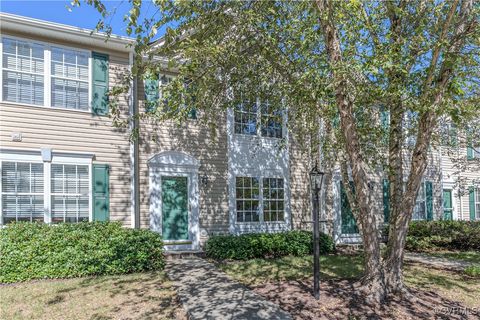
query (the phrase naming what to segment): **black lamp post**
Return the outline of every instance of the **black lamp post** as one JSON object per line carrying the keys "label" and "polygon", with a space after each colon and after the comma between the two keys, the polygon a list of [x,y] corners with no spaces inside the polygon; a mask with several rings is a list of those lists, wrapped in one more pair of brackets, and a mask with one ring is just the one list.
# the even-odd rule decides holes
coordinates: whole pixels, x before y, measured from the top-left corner
{"label": "black lamp post", "polygon": [[314,287],[313,292],[315,299],[319,299],[320,295],[319,278],[320,266],[319,262],[320,257],[319,230],[319,194],[322,187],[324,173],[318,169],[317,165],[316,163],[314,167],[310,172],[310,181],[312,194],[313,206],[313,240],[314,262]]}

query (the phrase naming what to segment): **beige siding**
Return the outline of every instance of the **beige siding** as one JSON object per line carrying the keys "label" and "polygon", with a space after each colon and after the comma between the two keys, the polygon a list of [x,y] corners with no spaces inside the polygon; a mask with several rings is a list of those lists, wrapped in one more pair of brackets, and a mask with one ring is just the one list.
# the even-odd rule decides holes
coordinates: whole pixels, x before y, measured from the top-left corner
{"label": "beige siding", "polygon": [[[207,174],[209,181],[207,186],[199,185],[200,193],[200,228],[206,231],[208,235],[228,232],[229,227],[227,178],[228,166],[226,127],[226,115],[223,113],[218,115],[218,127],[213,131],[202,124],[200,120],[188,120],[182,124],[178,124],[171,121],[157,123],[147,120],[142,120],[140,124],[139,156],[140,196],[140,224],[142,228],[149,228],[149,176],[148,159],[158,153],[166,151],[180,151],[192,156],[200,161],[199,178]],[[144,112],[144,100],[143,81],[138,81],[138,90],[139,112]]]}
{"label": "beige siding", "polygon": [[[124,225],[130,226],[131,211],[130,206],[130,147],[128,133],[124,130],[115,129],[110,118],[106,116],[97,116],[88,112],[6,103],[1,103],[0,108],[0,148],[15,149],[30,149],[39,150],[43,147],[52,148],[53,152],[73,152],[94,154],[93,163],[109,164],[111,168],[110,173],[110,214],[111,220],[122,221]],[[87,48],[83,47],[80,49],[96,51],[96,50],[109,55],[109,83],[110,87],[120,83],[122,76],[129,69],[129,60],[128,53],[110,52],[96,48]],[[128,112],[128,105],[126,97],[119,97],[119,107],[125,116]],[[22,142],[12,142],[12,132],[22,132]],[[76,43],[57,43],[64,46],[76,47]],[[19,37],[28,37],[21,34],[14,34]],[[49,39],[35,39],[47,42]]]}

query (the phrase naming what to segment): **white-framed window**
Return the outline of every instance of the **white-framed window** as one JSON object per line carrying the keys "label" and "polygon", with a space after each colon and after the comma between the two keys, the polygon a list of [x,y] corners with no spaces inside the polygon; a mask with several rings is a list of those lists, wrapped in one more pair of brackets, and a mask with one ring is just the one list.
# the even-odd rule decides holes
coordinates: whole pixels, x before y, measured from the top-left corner
{"label": "white-framed window", "polygon": [[284,183],[283,179],[279,178],[263,178],[263,213],[264,221],[284,221],[285,196]]}
{"label": "white-framed window", "polygon": [[88,221],[91,217],[92,190],[91,185],[92,174],[91,169],[91,159],[87,158],[58,157],[54,156],[52,162],[42,162],[41,157],[36,155],[0,154],[1,173],[0,186],[1,197],[0,206],[0,224],[6,224],[16,221],[34,221],[50,223]]}
{"label": "white-framed window", "polygon": [[1,97],[2,101],[29,105],[86,111],[90,111],[90,99],[91,81],[90,70],[91,52],[86,50],[69,48],[37,41],[9,36],[1,36],[2,73],[2,92]]}
{"label": "white-framed window", "polygon": [[35,105],[44,105],[44,87],[45,83],[44,78],[44,46],[41,44],[3,37],[2,40],[2,46],[3,50],[2,55],[2,100],[10,102],[23,103]]}
{"label": "white-framed window", "polygon": [[281,178],[237,176],[235,177],[236,209],[236,219],[237,223],[254,222],[254,223],[265,222],[285,222],[285,196],[284,179]]}
{"label": "white-framed window", "polygon": [[66,222],[73,222],[88,221],[89,217],[89,169],[88,165],[55,164],[51,164],[51,223]]}
{"label": "white-framed window", "polygon": [[475,215],[477,220],[480,220],[480,189],[478,186],[475,190]]}
{"label": "white-framed window", "polygon": [[56,47],[51,47],[51,102],[53,107],[61,107],[70,109],[89,110],[89,56],[86,52]]}
{"label": "white-framed window", "polygon": [[44,177],[43,164],[39,163],[8,161],[2,161],[1,165],[2,201],[2,219],[4,223],[19,221],[44,221]]}
{"label": "white-framed window", "polygon": [[234,130],[235,134],[252,135],[259,135],[263,137],[278,138],[283,138],[283,112],[275,107],[267,101],[262,102],[257,99],[257,101],[251,102],[247,101],[243,101],[234,108]]}
{"label": "white-framed window", "polygon": [[425,184],[426,183],[422,182],[419,190],[417,196],[413,214],[412,219],[413,220],[427,220],[426,198],[426,191]]}

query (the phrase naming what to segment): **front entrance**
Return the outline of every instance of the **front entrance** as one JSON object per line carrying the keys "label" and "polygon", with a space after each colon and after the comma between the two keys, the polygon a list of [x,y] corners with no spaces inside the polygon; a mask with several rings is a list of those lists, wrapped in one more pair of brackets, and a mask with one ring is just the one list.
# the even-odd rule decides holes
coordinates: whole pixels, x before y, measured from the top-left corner
{"label": "front entrance", "polygon": [[149,160],[150,194],[150,228],[154,231],[159,232],[162,236],[165,246],[165,250],[199,250],[199,201],[198,174],[199,162],[194,158],[181,152],[167,151],[156,155]]}
{"label": "front entrance", "polygon": [[164,240],[189,240],[188,227],[188,181],[187,177],[161,176],[162,204],[162,234]]}
{"label": "front entrance", "polygon": [[450,189],[444,189],[443,192],[443,209],[444,211],[443,216],[443,220],[452,220],[453,218],[453,209],[452,194],[452,190]]}

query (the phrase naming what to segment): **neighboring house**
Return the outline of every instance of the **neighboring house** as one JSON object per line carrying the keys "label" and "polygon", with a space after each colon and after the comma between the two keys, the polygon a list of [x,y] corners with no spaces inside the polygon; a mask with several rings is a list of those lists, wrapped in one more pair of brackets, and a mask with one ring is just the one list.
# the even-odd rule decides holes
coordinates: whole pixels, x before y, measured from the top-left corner
{"label": "neighboring house", "polygon": [[[201,124],[202,112],[192,112],[188,120],[180,125],[172,121],[156,123],[143,117],[129,123],[128,129],[114,128],[105,92],[120,82],[133,63],[132,39],[112,35],[107,42],[104,35],[92,33],[88,30],[2,13],[0,17],[1,39],[0,136],[1,184],[0,221],[4,225],[12,221],[39,221],[49,223],[110,220],[122,222],[126,227],[149,228],[162,234],[168,250],[197,250],[210,235],[222,233],[269,232],[311,227],[311,199],[309,191],[308,174],[312,160],[310,154],[295,143],[299,137],[287,127],[288,114],[271,114],[266,103],[257,100],[255,110],[244,106],[218,114],[218,125],[215,133]],[[359,242],[359,235],[343,191],[339,171],[333,171],[322,208],[322,220],[326,221],[325,230],[334,235],[337,242]],[[442,214],[442,169],[440,153],[432,153],[414,214],[414,219],[440,219]],[[120,119],[151,111],[151,101],[158,100],[162,85],[175,75],[166,70],[155,79],[137,79],[132,86],[132,91],[117,100]],[[373,192],[379,210],[388,218],[387,184],[381,177],[374,183]],[[132,130],[139,131],[138,139],[129,139]]]}

